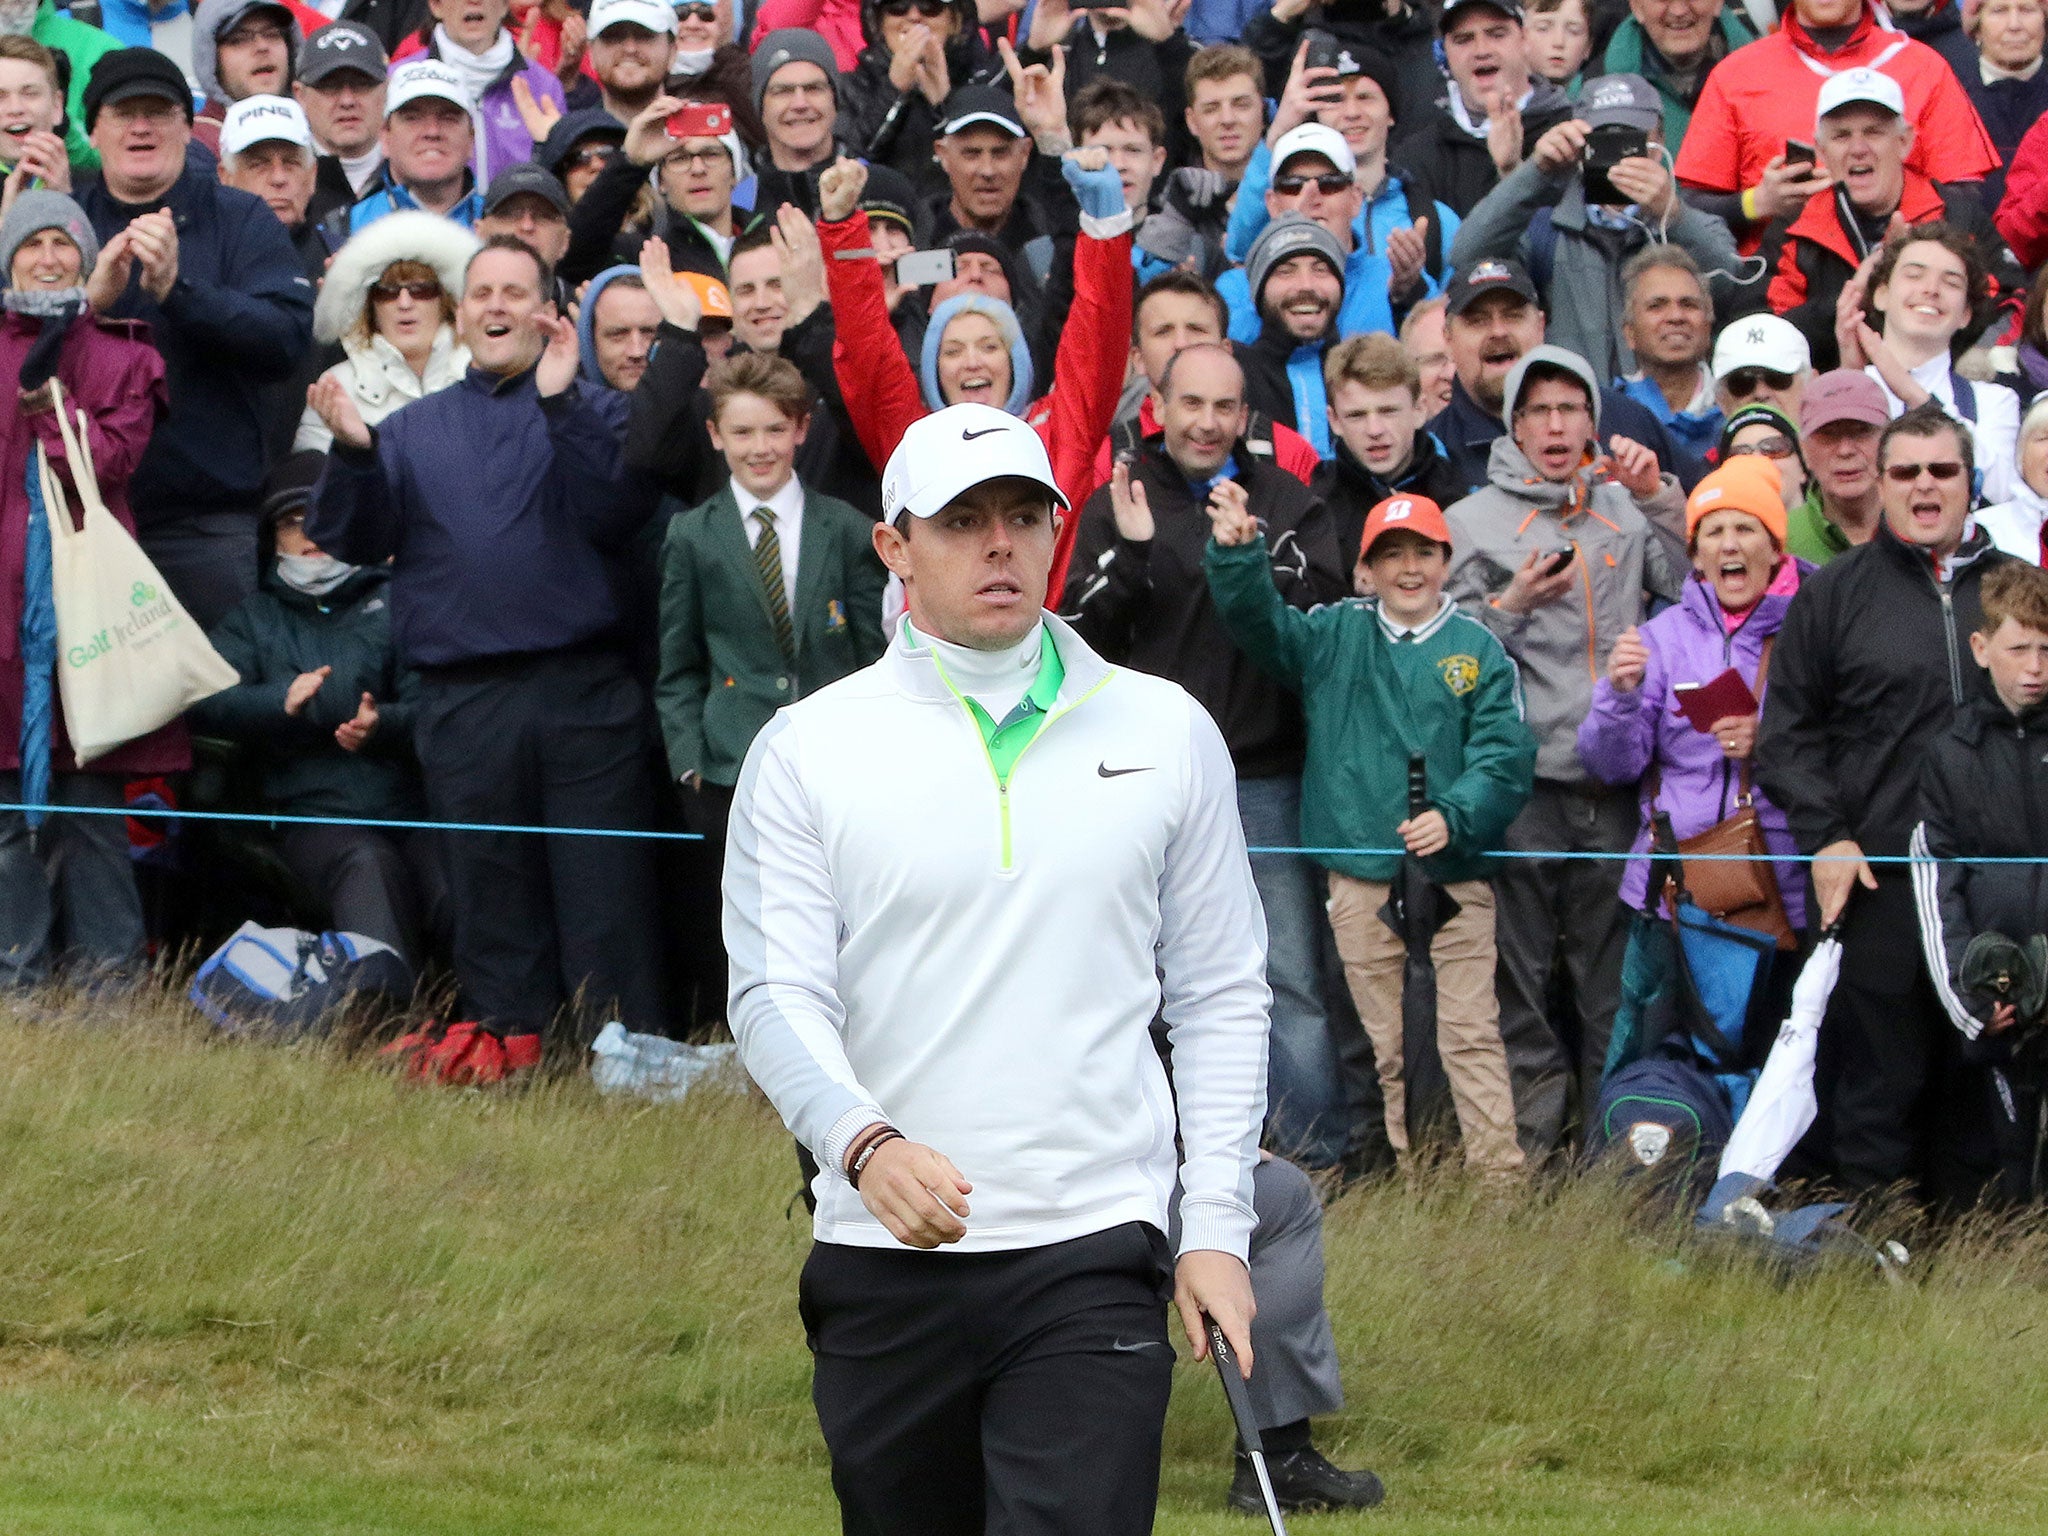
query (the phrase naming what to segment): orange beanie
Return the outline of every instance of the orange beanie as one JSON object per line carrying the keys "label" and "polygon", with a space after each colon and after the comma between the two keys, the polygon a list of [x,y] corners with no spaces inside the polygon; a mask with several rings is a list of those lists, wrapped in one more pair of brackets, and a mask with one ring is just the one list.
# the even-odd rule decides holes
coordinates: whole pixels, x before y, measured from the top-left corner
{"label": "orange beanie", "polygon": [[1700,521],[1712,513],[1729,509],[1752,515],[1764,525],[1781,551],[1787,546],[1788,520],[1782,497],[1782,481],[1776,464],[1761,454],[1741,454],[1730,459],[1699,482],[1686,503],[1686,524],[1688,548],[1695,542]]}

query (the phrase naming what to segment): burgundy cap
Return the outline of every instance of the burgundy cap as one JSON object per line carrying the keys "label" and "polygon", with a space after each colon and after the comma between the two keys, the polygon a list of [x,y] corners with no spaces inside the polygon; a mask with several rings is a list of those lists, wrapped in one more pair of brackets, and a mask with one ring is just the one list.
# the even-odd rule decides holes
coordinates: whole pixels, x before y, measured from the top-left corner
{"label": "burgundy cap", "polygon": [[1859,370],[1835,369],[1810,379],[1803,392],[1799,414],[1799,431],[1805,436],[1828,424],[1850,421],[1881,428],[1891,419],[1885,392],[1878,382]]}

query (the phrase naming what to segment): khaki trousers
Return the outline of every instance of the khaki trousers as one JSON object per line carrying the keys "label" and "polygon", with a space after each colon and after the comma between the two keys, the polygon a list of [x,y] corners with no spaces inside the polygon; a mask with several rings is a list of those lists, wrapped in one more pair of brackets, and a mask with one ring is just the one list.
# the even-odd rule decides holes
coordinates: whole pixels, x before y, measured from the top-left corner
{"label": "khaki trousers", "polygon": [[[1525,1159],[1516,1138],[1514,1106],[1500,1030],[1495,985],[1495,904],[1490,882],[1469,880],[1445,887],[1461,909],[1436,935],[1431,947],[1437,982],[1437,1045],[1451,1089],[1469,1169],[1490,1173],[1519,1171]],[[1405,1118],[1402,997],[1406,952],[1402,941],[1378,916],[1390,886],[1331,872],[1329,916],[1349,989],[1372,1044],[1385,1105],[1385,1124],[1390,1145],[1402,1156],[1410,1150]]]}

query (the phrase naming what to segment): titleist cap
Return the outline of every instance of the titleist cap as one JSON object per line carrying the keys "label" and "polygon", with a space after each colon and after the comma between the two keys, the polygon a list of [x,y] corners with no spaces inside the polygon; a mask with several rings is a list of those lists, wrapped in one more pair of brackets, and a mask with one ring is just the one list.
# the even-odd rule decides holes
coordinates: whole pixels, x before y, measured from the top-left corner
{"label": "titleist cap", "polygon": [[1037,432],[1025,420],[988,405],[964,402],[927,415],[911,426],[890,457],[882,481],[884,520],[892,522],[904,513],[928,519],[970,489],[995,479],[1020,478],[1041,484],[1063,511],[1071,506],[1055,480],[1047,451]]}

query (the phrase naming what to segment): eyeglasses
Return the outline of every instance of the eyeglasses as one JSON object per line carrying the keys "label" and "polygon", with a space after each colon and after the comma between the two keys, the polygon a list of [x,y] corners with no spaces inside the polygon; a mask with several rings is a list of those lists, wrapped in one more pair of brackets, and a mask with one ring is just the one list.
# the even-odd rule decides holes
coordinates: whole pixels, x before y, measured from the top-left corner
{"label": "eyeglasses", "polygon": [[402,294],[422,303],[429,302],[440,298],[443,290],[439,282],[431,279],[421,279],[398,284],[378,283],[371,287],[371,295],[377,302],[395,302]]}
{"label": "eyeglasses", "polygon": [[1892,483],[1904,485],[1916,482],[1924,472],[1938,482],[1948,482],[1959,478],[1964,473],[1964,465],[1959,459],[1921,463],[1899,463],[1886,465],[1884,473]]}
{"label": "eyeglasses", "polygon": [[1271,184],[1273,191],[1284,196],[1298,195],[1313,183],[1325,196],[1339,196],[1353,185],[1352,177],[1339,172],[1331,172],[1312,177],[1295,175],[1283,175],[1274,178]]}
{"label": "eyeglasses", "polygon": [[1772,390],[1782,392],[1791,389],[1795,375],[1757,367],[1745,367],[1734,370],[1724,377],[1723,384],[1731,396],[1739,398],[1755,393],[1760,386],[1768,385]]}
{"label": "eyeglasses", "polygon": [[563,169],[602,168],[609,160],[613,152],[612,147],[605,145],[592,145],[576,151],[567,158]]}
{"label": "eyeglasses", "polygon": [[701,165],[708,169],[724,161],[729,162],[729,151],[722,145],[706,150],[676,150],[664,157],[663,165],[689,167]]}
{"label": "eyeglasses", "polygon": [[1725,455],[1730,458],[1745,455],[1760,455],[1775,460],[1791,459],[1796,454],[1796,445],[1789,439],[1781,435],[1774,435],[1747,444],[1730,446]]}
{"label": "eyeglasses", "polygon": [[678,19],[694,21],[703,24],[712,24],[716,18],[716,10],[714,5],[700,3],[681,4],[674,8]]}
{"label": "eyeglasses", "polygon": [[901,19],[915,13],[927,19],[935,19],[951,8],[944,0],[888,0],[879,8],[882,15]]}
{"label": "eyeglasses", "polygon": [[1564,403],[1560,404],[1535,404],[1519,406],[1515,411],[1516,418],[1537,417],[1547,422],[1554,421],[1565,423],[1591,416],[1590,407],[1582,403]]}

